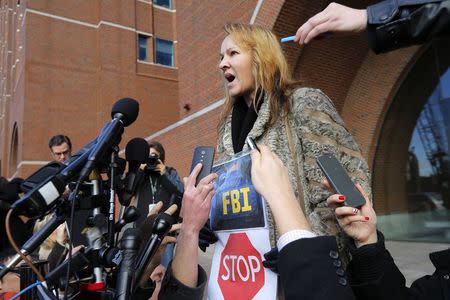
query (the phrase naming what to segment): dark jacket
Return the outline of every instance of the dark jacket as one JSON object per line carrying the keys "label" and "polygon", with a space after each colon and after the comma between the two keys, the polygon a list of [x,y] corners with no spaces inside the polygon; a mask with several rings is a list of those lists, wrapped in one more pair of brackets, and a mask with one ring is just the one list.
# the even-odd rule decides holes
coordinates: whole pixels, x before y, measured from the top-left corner
{"label": "dark jacket", "polygon": [[348,300],[355,299],[340,258],[335,237],[331,236],[322,236],[320,237],[299,239],[288,244],[280,251],[278,258],[278,269],[280,276],[280,281],[284,291],[285,299],[298,299],[321,300],[328,299],[341,300]]}
{"label": "dark jacket", "polygon": [[[152,172],[145,174],[142,183],[139,185],[137,193],[137,207],[141,215],[135,225],[139,227],[145,219],[148,213],[148,208],[149,204],[156,203],[159,201],[163,201],[164,205],[161,211],[163,211],[169,207],[169,203],[172,193],[181,196],[184,191],[184,186],[176,170],[170,167],[166,167],[166,172],[162,175]],[[156,192],[153,194],[150,180],[156,181]]]}
{"label": "dark jacket", "polygon": [[367,29],[369,37],[369,44],[375,53],[385,52],[404,47],[416,44],[420,44],[428,41],[435,37],[448,36],[450,33],[450,1],[402,0],[387,0],[368,7],[367,9],[368,19],[368,24]]}
{"label": "dark jacket", "polygon": [[400,300],[404,299],[415,300],[439,300],[441,299],[450,300],[450,249],[429,254],[431,259],[437,270],[432,275],[428,275],[414,281],[410,288],[406,287],[404,277],[395,264],[393,259],[390,254],[385,248],[383,235],[379,232],[378,235],[378,243],[367,245],[357,248],[353,245],[348,245],[352,255],[352,260],[349,264],[347,271],[350,277],[352,287],[357,299],[371,300],[374,299],[391,299]]}
{"label": "dark jacket", "polygon": [[158,299],[163,300],[198,300],[202,299],[207,280],[207,276],[205,271],[199,264],[198,269],[198,282],[196,288],[191,288],[186,286],[175,278],[172,272],[171,262],[168,267],[162,282],[161,288]]}

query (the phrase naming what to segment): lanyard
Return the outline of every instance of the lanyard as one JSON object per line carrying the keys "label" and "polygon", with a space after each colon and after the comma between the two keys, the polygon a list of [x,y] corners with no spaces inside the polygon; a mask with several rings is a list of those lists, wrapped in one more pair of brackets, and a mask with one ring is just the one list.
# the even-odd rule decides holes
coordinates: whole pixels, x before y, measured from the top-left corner
{"label": "lanyard", "polygon": [[156,203],[155,202],[155,198],[157,190],[158,180],[158,178],[155,178],[154,183],[151,175],[150,177],[149,175],[150,187],[152,195],[152,204]]}

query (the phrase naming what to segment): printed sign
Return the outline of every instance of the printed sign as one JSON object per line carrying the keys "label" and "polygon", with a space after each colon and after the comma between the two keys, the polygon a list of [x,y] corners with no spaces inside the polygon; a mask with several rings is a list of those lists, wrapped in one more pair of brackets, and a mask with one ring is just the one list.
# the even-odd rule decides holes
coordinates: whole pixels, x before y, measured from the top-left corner
{"label": "printed sign", "polygon": [[251,181],[250,174],[251,161],[249,154],[240,158],[215,167],[214,170],[219,176],[215,184],[215,193],[212,202],[211,207],[210,224],[213,231],[263,227],[265,226],[264,217],[264,207],[262,198],[255,190]]}
{"label": "printed sign", "polygon": [[263,258],[262,253],[266,253],[270,250],[270,246],[267,242],[269,237],[266,228],[248,230],[244,232],[234,232],[232,233],[224,231],[218,233],[219,241],[215,246],[215,250],[212,262],[211,271],[208,286],[208,299],[242,300],[249,299],[276,299],[277,283],[277,275],[262,265]]}
{"label": "printed sign", "polygon": [[216,166],[214,170],[218,175],[215,185],[215,193],[211,203],[210,222],[211,227],[218,236],[218,241],[215,246],[208,286],[208,299],[276,299],[277,275],[262,265],[263,254],[271,250],[266,217],[266,209],[264,200],[255,190],[250,178],[251,162],[249,153],[235,157],[229,161]]}

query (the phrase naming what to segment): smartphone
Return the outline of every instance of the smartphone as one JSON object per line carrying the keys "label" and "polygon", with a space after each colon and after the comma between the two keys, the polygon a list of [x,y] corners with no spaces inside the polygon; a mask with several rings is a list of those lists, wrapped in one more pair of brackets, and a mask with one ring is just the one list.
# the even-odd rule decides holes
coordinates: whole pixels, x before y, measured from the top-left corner
{"label": "smartphone", "polygon": [[199,181],[211,173],[214,159],[215,148],[211,146],[199,146],[195,148],[192,161],[190,173],[191,173],[197,164],[200,163],[202,164],[202,168],[196,179],[196,185],[198,185]]}
{"label": "smartphone", "polygon": [[253,138],[249,137],[247,137],[246,140],[246,142],[250,149],[252,150],[256,149],[259,152],[260,151],[258,147],[254,141]]}
{"label": "smartphone", "polygon": [[365,199],[362,195],[358,190],[346,171],[336,158],[331,154],[326,154],[316,158],[317,163],[323,172],[336,193],[344,195],[346,199],[344,203],[345,205],[357,208],[366,203]]}

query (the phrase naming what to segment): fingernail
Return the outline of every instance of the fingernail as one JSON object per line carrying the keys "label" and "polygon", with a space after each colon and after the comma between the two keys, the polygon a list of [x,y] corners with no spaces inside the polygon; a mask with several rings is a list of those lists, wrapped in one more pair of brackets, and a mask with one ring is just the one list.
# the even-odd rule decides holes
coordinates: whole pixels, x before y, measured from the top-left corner
{"label": "fingernail", "polygon": [[369,221],[370,218],[367,216],[365,216],[364,219],[365,221]]}
{"label": "fingernail", "polygon": [[359,210],[356,208],[353,209],[353,214],[356,215],[357,214]]}
{"label": "fingernail", "polygon": [[338,199],[341,201],[344,201],[345,200],[345,196],[343,195],[339,195]]}

